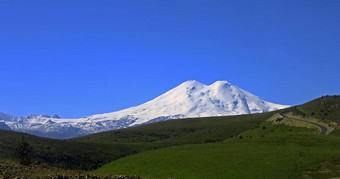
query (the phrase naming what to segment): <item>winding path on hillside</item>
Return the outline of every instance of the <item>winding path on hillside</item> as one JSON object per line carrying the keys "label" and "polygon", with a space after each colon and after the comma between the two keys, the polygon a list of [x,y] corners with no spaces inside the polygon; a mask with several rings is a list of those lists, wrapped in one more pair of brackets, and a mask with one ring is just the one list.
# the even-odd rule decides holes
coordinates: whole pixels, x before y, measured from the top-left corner
{"label": "winding path on hillside", "polygon": [[321,130],[320,134],[325,135],[327,133],[328,129],[328,128],[324,126],[317,123],[312,122],[304,120],[291,117],[286,116],[287,113],[289,113],[289,111],[287,112],[283,112],[279,113],[282,117],[295,120],[304,122],[312,124],[320,128],[321,128]]}

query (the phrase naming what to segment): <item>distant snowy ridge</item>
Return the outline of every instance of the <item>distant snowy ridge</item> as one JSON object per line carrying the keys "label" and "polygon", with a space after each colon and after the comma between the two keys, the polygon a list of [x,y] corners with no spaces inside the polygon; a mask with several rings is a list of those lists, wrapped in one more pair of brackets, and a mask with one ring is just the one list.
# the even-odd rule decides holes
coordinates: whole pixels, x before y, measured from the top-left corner
{"label": "distant snowy ridge", "polygon": [[141,105],[115,112],[94,115],[77,119],[61,119],[55,115],[51,116],[43,115],[38,116],[32,115],[28,117],[20,118],[5,114],[0,113],[0,120],[3,120],[12,130],[24,132],[46,137],[55,138],[70,138],[105,131],[129,127],[148,123],[180,118],[197,117],[220,116],[246,114],[266,112],[288,107],[290,106],[275,104],[264,101],[258,97],[233,85],[226,81],[218,81],[208,86],[194,80],[190,80],[181,84],[175,88],[156,98]]}

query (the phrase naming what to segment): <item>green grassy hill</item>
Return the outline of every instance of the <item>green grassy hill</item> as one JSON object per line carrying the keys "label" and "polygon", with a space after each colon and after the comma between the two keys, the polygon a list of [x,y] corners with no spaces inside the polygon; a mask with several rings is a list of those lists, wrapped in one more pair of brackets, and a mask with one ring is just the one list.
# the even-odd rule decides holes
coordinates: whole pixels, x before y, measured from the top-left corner
{"label": "green grassy hill", "polygon": [[244,131],[255,127],[266,119],[274,114],[274,112],[268,113],[233,116],[197,118],[179,119],[153,123],[145,125],[100,133],[90,135],[78,138],[70,139],[70,141],[74,141],[90,143],[121,144],[131,144],[140,145],[140,144],[158,147],[162,147],[187,144],[202,143],[217,142],[236,135]]}
{"label": "green grassy hill", "polygon": [[303,115],[307,115],[315,117],[324,120],[328,120],[340,123],[340,96],[338,95],[336,96],[324,96],[320,98],[311,101],[302,105],[296,107],[301,113]]}
{"label": "green grassy hill", "polygon": [[176,146],[188,144],[205,143],[209,143],[223,140],[229,138],[249,129],[255,127],[265,119],[272,115],[272,113],[265,113],[261,114],[222,117],[218,117],[172,120],[144,125],[125,129],[105,132],[68,140],[60,140],[44,138],[17,132],[4,130],[0,130],[0,159],[5,160],[12,160],[11,154],[16,145],[20,142],[22,137],[33,147],[34,154],[33,159],[34,163],[45,163],[54,166],[67,169],[76,169],[89,170],[94,169],[101,165],[120,158],[143,151],[172,146]]}
{"label": "green grassy hill", "polygon": [[242,134],[236,138],[230,139],[224,142],[213,143],[209,144],[196,144],[153,150],[140,153],[117,160],[95,171],[94,173],[108,173],[138,175],[144,177],[166,178],[170,177],[179,178],[294,178],[304,175],[311,175],[307,172],[315,170],[322,161],[332,157],[340,156],[340,152],[338,149],[340,146],[340,138],[331,136],[314,135],[309,129],[283,126],[276,127],[268,127],[264,133],[261,127]]}
{"label": "green grassy hill", "polygon": [[328,124],[332,121],[339,122],[339,96],[326,96],[301,105],[283,110],[266,113],[234,116],[185,119],[179,119],[160,122],[124,129],[105,132],[67,140],[48,139],[11,131],[0,130],[0,160],[12,161],[11,153],[22,137],[33,147],[35,164],[44,163],[60,168],[92,170],[105,163],[109,163],[95,171],[94,174],[116,174],[163,178],[171,177],[180,178],[243,178],[247,177],[266,178],[278,177],[285,178],[292,178],[310,176],[321,177],[340,176],[338,165],[340,160],[340,130],[333,126],[335,130],[329,135],[317,135],[318,131],[314,128],[305,128],[303,122],[289,123],[289,120],[283,119],[287,123],[278,122],[276,117],[279,112],[290,111],[293,116],[308,120],[320,121],[324,124]]}
{"label": "green grassy hill", "polygon": [[98,164],[105,163],[121,157],[135,152],[130,146],[122,145],[99,144],[85,143],[73,141],[63,140],[58,140],[39,137],[27,134],[4,130],[0,130],[0,159],[8,161],[12,160],[12,154],[13,150],[21,140],[23,137],[33,148],[33,155],[32,159],[35,164],[44,163],[58,167],[62,168],[73,169],[87,169],[96,168]]}
{"label": "green grassy hill", "polygon": [[[289,178],[316,178],[324,178],[339,176],[339,172],[340,167],[335,167],[340,164],[340,137],[337,135],[321,135],[317,134],[316,130],[300,127],[287,126],[283,124],[266,121],[267,116],[262,116],[263,118],[261,123],[255,127],[245,131],[232,138],[225,137],[225,141],[206,144],[194,144],[151,150],[132,155],[112,162],[94,171],[94,173],[108,173],[138,175],[144,177],[149,177],[166,178],[170,177],[179,178]],[[338,106],[340,103],[338,102],[339,96],[327,96],[299,106],[291,109],[295,114],[299,113],[302,119],[308,115],[315,117],[315,113],[321,109],[328,109],[328,106]],[[328,116],[332,116],[331,120],[337,119],[338,110],[327,110]],[[337,129],[333,133],[339,133]]]}

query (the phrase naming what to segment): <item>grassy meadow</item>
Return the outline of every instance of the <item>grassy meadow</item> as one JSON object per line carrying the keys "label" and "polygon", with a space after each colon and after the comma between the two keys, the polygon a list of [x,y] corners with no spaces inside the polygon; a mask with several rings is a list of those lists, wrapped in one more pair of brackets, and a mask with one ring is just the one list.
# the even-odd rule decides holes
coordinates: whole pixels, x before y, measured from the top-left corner
{"label": "grassy meadow", "polygon": [[[194,144],[168,148],[165,148],[143,152],[114,161],[94,171],[93,173],[109,173],[124,174],[128,173],[146,177],[166,178],[170,177],[179,178],[230,178],[326,178],[339,176],[339,169],[340,153],[340,133],[336,126],[332,126],[334,131],[329,135],[319,135],[319,129],[303,122],[296,121],[287,123],[287,119],[283,119],[282,122],[276,122],[272,120],[264,120],[258,125],[230,138],[226,138],[223,142],[219,142],[207,144]],[[306,120],[311,120],[318,123],[331,126],[339,111],[340,100],[339,96],[326,96],[318,99],[295,108],[291,108],[292,114]],[[313,111],[327,111],[328,115],[324,115],[319,120]]]}
{"label": "grassy meadow", "polygon": [[[339,156],[340,138],[333,136],[324,136],[316,134],[314,130],[303,128],[291,127],[283,125],[275,125],[265,122],[255,129],[250,130],[240,134],[236,137],[220,142],[208,144],[198,144],[181,146],[148,151],[144,152],[114,161],[93,172],[96,173],[107,173],[124,174],[128,173],[145,177],[168,178],[168,177],[181,178],[271,178],[295,178],[305,176],[311,176],[310,171],[314,171],[323,160]],[[266,126],[265,130],[262,126]]]}

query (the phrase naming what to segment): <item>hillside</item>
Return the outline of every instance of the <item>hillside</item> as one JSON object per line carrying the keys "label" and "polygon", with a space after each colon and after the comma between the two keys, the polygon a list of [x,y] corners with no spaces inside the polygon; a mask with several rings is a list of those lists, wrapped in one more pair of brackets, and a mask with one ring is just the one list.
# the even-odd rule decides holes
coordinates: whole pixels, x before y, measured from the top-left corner
{"label": "hillside", "polygon": [[267,129],[263,133],[262,124],[261,127],[240,135],[223,143],[197,144],[166,148],[148,151],[140,153],[120,159],[102,167],[94,172],[95,173],[135,174],[144,177],[148,177],[165,178],[169,177],[180,178],[272,178],[295,178],[303,175],[303,172],[314,170],[323,161],[336,156],[340,156],[340,152],[337,147],[340,147],[340,137],[314,135],[312,131],[308,129],[282,126],[277,127],[270,127],[266,125]]}
{"label": "hillside", "polygon": [[[337,129],[333,131],[333,135],[319,135],[316,130],[303,127],[296,127],[270,121],[262,121],[259,125],[222,142],[206,144],[195,144],[158,149],[143,152],[114,161],[93,172],[96,173],[135,174],[144,177],[150,177],[165,178],[169,177],[180,178],[272,178],[310,178],[326,178],[339,176],[337,165],[340,157],[340,136]],[[286,109],[296,113],[300,113],[301,118],[306,118],[307,114],[301,113],[302,110],[309,109],[310,115],[327,107],[321,105],[312,109],[313,104],[324,104],[332,106],[336,106],[340,104],[337,100],[340,96],[329,96],[320,98],[294,108]],[[336,110],[328,110],[328,115],[337,117]]]}
{"label": "hillside", "polygon": [[326,121],[328,120],[340,123],[340,97],[339,95],[336,95],[332,96],[324,96],[320,98],[311,101],[303,105],[297,106],[297,109],[302,112],[301,115],[306,115],[315,117]]}
{"label": "hillside", "polygon": [[68,140],[61,140],[44,138],[17,132],[4,130],[0,130],[0,158],[4,160],[12,160],[11,153],[16,145],[20,142],[22,137],[33,147],[35,163],[45,163],[51,165],[69,169],[86,169],[84,170],[94,169],[103,164],[138,152],[165,147],[196,143],[207,143],[221,141],[256,126],[265,119],[272,115],[271,113],[261,113],[263,114],[243,115],[237,116],[202,118],[172,120],[154,123],[118,130],[105,132]]}
{"label": "hillside", "polygon": [[123,145],[91,144],[93,143],[83,143],[72,141],[51,139],[39,137],[23,133],[16,132],[4,130],[0,130],[0,160],[9,160],[9,161],[13,160],[12,155],[13,150],[22,139],[22,138],[30,144],[33,148],[33,157],[32,159],[35,164],[43,163],[51,165],[62,168],[73,169],[91,169],[98,167],[99,164],[105,163],[121,157],[123,155],[127,155],[135,152],[131,147]]}
{"label": "hillside", "polygon": [[128,144],[149,145],[161,147],[167,146],[200,143],[221,141],[225,139],[236,135],[248,129],[253,128],[274,114],[274,112],[267,113],[245,115],[218,117],[194,118],[172,120],[154,123],[123,129],[99,133],[73,139],[69,139],[69,141],[73,141],[93,143],[118,144],[122,144],[130,143]]}

